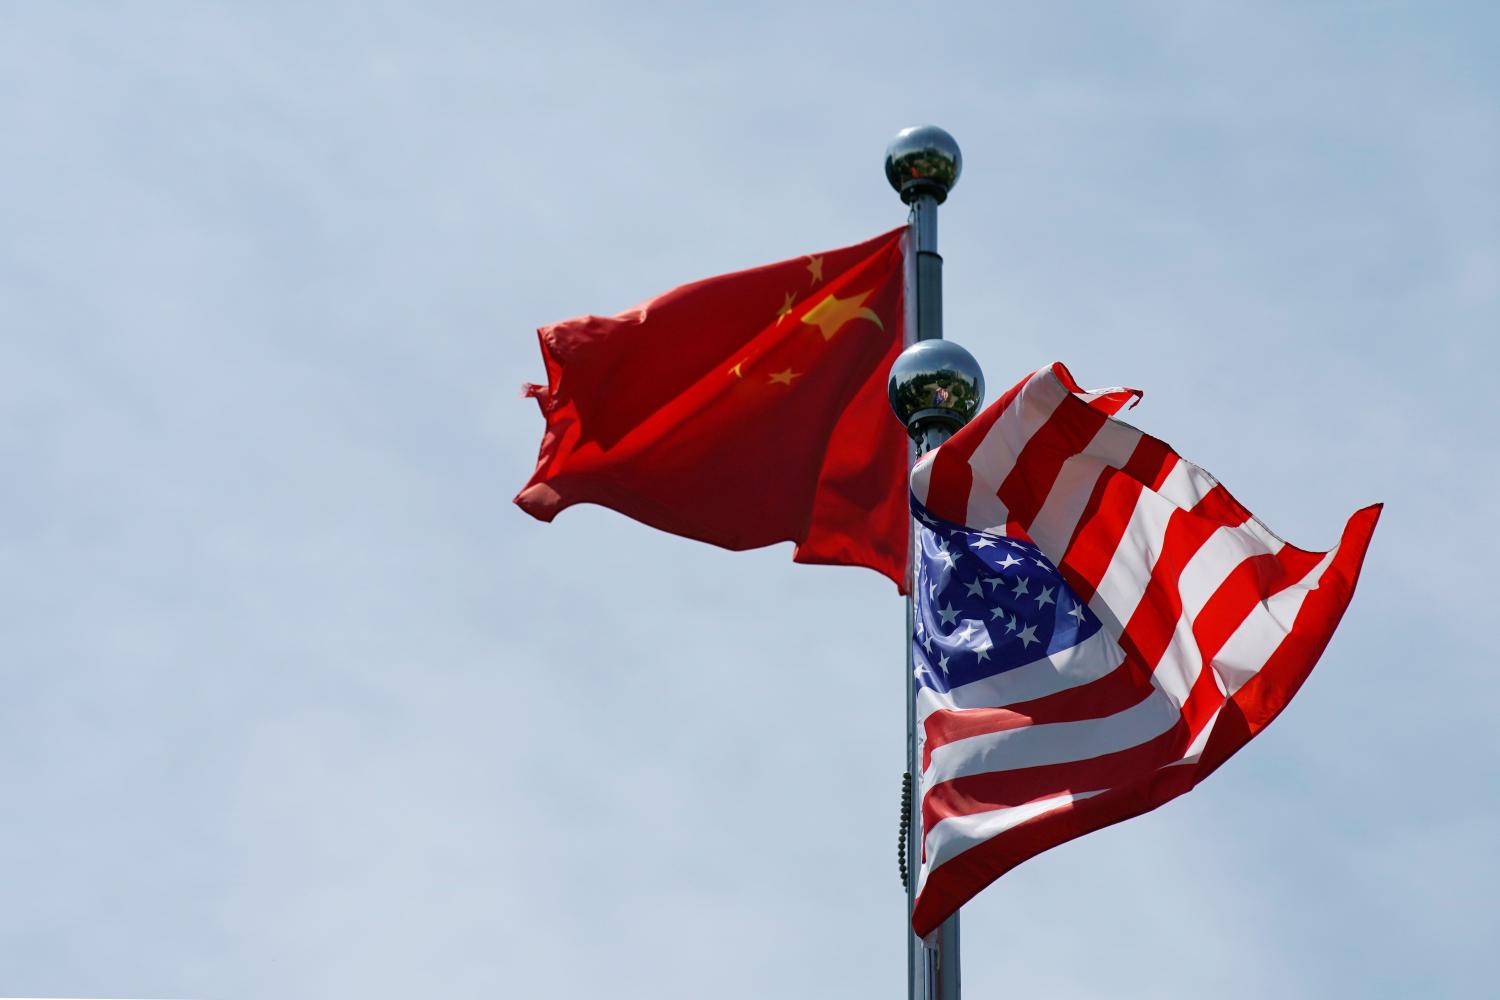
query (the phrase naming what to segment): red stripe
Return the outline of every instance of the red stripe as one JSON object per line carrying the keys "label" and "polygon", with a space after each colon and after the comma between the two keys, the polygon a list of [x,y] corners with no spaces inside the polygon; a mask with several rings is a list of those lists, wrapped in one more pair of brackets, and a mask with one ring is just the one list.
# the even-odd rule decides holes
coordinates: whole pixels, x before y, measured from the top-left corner
{"label": "red stripe", "polygon": [[1237,526],[1252,518],[1250,512],[1237,502],[1222,485],[1216,483],[1210,490],[1193,508],[1195,514],[1211,519],[1222,525]]}
{"label": "red stripe", "polygon": [[[1086,402],[1078,396],[1089,392],[1079,385],[1065,366],[1058,362],[1021,380],[940,448],[934,458],[929,480],[928,510],[950,520],[964,522],[974,479],[971,457],[1003,415],[1011,410],[1017,397],[1026,385],[1049,374],[1057,378],[1068,393],[1057,409],[1076,408],[1072,420],[1081,438],[1069,454],[1078,454],[1108,417],[1142,394],[1138,390],[1126,389],[1106,394]],[[1033,509],[1015,519],[1027,526],[1056,477],[1055,469],[1051,475],[1036,479],[1038,487],[1045,486]],[[1016,461],[1019,466],[1030,442],[1026,442]],[[1001,468],[987,471],[1012,475],[1015,471]],[[1058,462],[1058,468],[1068,455],[1062,455]]]}
{"label": "red stripe", "polygon": [[1303,682],[1326,647],[1353,594],[1372,533],[1382,511],[1382,504],[1356,511],[1347,524],[1334,560],[1320,578],[1318,585],[1303,601],[1290,632],[1256,675],[1231,699],[1243,710],[1251,736],[1277,716]]}
{"label": "red stripe", "polygon": [[1225,579],[1194,618],[1192,632],[1202,666],[1183,710],[1184,717],[1195,737],[1223,703],[1224,697],[1214,676],[1212,661],[1228,640],[1260,603],[1296,584],[1322,559],[1322,555],[1285,546],[1277,553],[1252,556],[1240,563]]}
{"label": "red stripe", "polygon": [[1006,474],[997,494],[1013,519],[1028,528],[1050,492],[1064,463],[1070,458],[1082,452],[1109,418],[1070,394],[1063,398],[1050,416],[1022,447],[1013,466]]}
{"label": "red stripe", "polygon": [[1146,588],[1125,629],[1122,644],[1134,648],[1143,661],[1156,666],[1166,653],[1182,611],[1182,601],[1178,586],[1183,569],[1218,526],[1211,521],[1195,518],[1189,511],[1177,510],[1170,515],[1159,555],[1154,562]]}
{"label": "red stripe", "polygon": [[1127,784],[1145,774],[1180,758],[1191,740],[1186,726],[1180,720],[1164,732],[1133,747],[1083,760],[1005,771],[989,772],[961,777],[937,784],[922,796],[923,830],[930,830],[943,819],[1028,803],[1054,794],[1101,789]]}
{"label": "red stripe", "polygon": [[940,447],[935,453],[929,479],[927,508],[938,516],[961,524],[967,522],[968,504],[973,484],[973,471],[970,460],[981,443],[1011,407],[1028,379],[1019,382]]}
{"label": "red stripe", "polygon": [[1107,469],[1098,478],[1059,568],[1080,599],[1086,603],[1092,599],[1109,566],[1129,524],[1143,487],[1158,488],[1177,460],[1176,455],[1159,440],[1143,435],[1124,466],[1117,470]]}
{"label": "red stripe", "polygon": [[1148,435],[1143,435],[1131,457],[1120,471],[1124,474],[1136,479],[1153,490],[1159,490],[1180,458],[1166,443]]}
{"label": "red stripe", "polygon": [[1089,401],[1089,405],[1102,410],[1110,416],[1114,416],[1127,407],[1133,407],[1143,394],[1139,389],[1126,389],[1104,393]]}
{"label": "red stripe", "polygon": [[1049,370],[1054,374],[1069,392],[1077,394],[1087,392],[1083,389],[1072,375],[1070,371],[1062,362],[1058,361],[1049,366]]}
{"label": "red stripe", "polygon": [[[1145,590],[1119,640],[1130,660],[1151,665],[1154,670],[1167,656],[1184,609],[1179,585],[1183,570],[1222,524],[1202,512],[1224,515],[1226,494],[1209,493],[1192,511],[1180,510],[1172,511]],[[1192,681],[1182,714],[1195,735],[1224,700],[1209,672],[1201,668],[1258,602],[1269,594],[1267,586],[1248,587],[1244,584],[1260,580],[1253,572],[1237,576],[1232,570],[1225,585],[1220,586],[1193,618],[1206,615],[1214,625],[1211,634],[1223,633],[1213,650],[1200,658],[1200,671]],[[1158,487],[1167,463],[1161,463],[1152,477]],[[1283,571],[1279,576],[1283,586],[1290,584]]]}
{"label": "red stripe", "polygon": [[1225,702],[1225,697],[1214,678],[1213,672],[1209,669],[1200,669],[1181,708],[1181,716],[1189,734],[1189,742],[1198,736]]}
{"label": "red stripe", "polygon": [[1106,472],[1097,481],[1087,507],[1066,553],[1058,568],[1080,601],[1087,603],[1092,600],[1124,535],[1143,488],[1140,482],[1130,477]]}
{"label": "red stripe", "polygon": [[1149,675],[1127,660],[1111,672],[1093,681],[1046,696],[1005,706],[934,711],[924,720],[925,746],[922,768],[929,766],[932,751],[949,743],[973,736],[1022,728],[1026,726],[1104,718],[1134,706],[1154,691]]}
{"label": "red stripe", "polygon": [[1259,554],[1246,558],[1229,574],[1194,618],[1192,632],[1203,663],[1209,664],[1257,605],[1301,580],[1324,556],[1287,546],[1275,554]]}
{"label": "red stripe", "polygon": [[1054,362],[1050,369],[1070,392],[1082,396],[1092,396],[1096,398],[1084,400],[1087,404],[1112,416],[1141,398],[1143,394],[1140,389],[1122,388],[1107,392],[1087,389],[1079,385],[1065,365],[1060,362]]}
{"label": "red stripe", "polygon": [[1018,825],[946,861],[930,873],[916,901],[912,917],[912,928],[920,937],[930,933],[963,904],[996,879],[1029,858],[1072,839],[1141,814],[1191,789],[1207,772],[1201,765],[1179,765],[1146,773],[1128,785],[1112,789]]}

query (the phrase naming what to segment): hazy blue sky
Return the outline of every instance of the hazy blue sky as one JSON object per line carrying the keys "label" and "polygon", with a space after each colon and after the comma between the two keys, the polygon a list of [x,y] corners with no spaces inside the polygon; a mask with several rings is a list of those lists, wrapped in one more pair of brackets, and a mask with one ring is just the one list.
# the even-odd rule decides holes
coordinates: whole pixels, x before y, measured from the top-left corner
{"label": "hazy blue sky", "polygon": [[884,145],[900,126],[932,120],[959,138],[966,172],[942,214],[948,335],[974,351],[995,391],[1059,358],[1086,384],[1143,386],[1132,420],[1208,468],[1289,541],[1326,548],[1356,506],[1387,501],[1358,595],[1323,661],[1284,717],[1202,787],[1165,808],[1030,861],[964,909],[963,975],[970,998],[1474,998],[1493,988],[1500,822],[1494,591],[1500,462],[1491,416],[1500,334],[1500,7],[1483,3],[784,4],[0,3],[0,995],[339,998],[903,996],[903,902],[893,852],[902,753],[902,610],[890,584],[866,570],[793,566],[787,546],[737,555],[656,533],[600,508],[577,508],[542,526],[508,503],[532,467],[543,422],[518,385],[542,377],[533,328],[580,312],[614,312],[686,280],[863,240],[905,219],[879,168]]}

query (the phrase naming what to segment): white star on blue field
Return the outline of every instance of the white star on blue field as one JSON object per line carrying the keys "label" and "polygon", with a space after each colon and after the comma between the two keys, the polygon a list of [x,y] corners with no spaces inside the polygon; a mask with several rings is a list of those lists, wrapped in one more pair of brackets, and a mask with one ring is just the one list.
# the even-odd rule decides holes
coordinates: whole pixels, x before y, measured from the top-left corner
{"label": "white star on blue field", "polygon": [[1100,630],[1100,622],[1069,588],[1055,566],[1029,541],[976,531],[938,518],[913,499],[913,513],[920,525],[914,586],[929,593],[928,600],[917,602],[913,641],[916,683],[943,692],[1055,654],[1078,645]]}

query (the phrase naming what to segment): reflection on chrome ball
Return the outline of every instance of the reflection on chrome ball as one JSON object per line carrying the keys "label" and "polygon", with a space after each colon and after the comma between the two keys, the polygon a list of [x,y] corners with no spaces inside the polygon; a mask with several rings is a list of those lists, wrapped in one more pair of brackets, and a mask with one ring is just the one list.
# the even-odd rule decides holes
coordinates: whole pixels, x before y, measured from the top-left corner
{"label": "reflection on chrome ball", "polygon": [[927,423],[942,424],[955,431],[977,413],[983,401],[984,381],[979,364],[967,350],[951,341],[934,339],[918,342],[905,349],[892,365],[888,383],[888,395],[892,408],[914,438]]}
{"label": "reflection on chrome ball", "polygon": [[888,180],[908,204],[921,194],[932,194],[940,204],[958,180],[962,167],[962,157],[957,143],[951,135],[939,127],[928,125],[903,129],[890,143],[886,152],[885,169]]}

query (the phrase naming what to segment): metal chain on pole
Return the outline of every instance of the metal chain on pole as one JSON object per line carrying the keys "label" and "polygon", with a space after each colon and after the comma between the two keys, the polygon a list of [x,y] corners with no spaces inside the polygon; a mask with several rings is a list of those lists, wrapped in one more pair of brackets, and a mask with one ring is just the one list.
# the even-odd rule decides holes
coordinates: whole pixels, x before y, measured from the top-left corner
{"label": "metal chain on pole", "polygon": [[912,773],[907,771],[902,774],[902,783],[900,817],[900,825],[898,833],[898,868],[902,887],[908,887],[909,877],[907,858],[909,827],[911,816]]}

